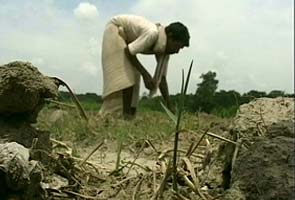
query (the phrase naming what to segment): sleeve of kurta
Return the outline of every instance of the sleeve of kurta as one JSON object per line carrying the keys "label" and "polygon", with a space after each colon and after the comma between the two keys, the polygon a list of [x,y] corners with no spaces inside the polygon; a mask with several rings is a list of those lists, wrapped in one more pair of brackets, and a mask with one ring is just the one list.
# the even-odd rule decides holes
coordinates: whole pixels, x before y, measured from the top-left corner
{"label": "sleeve of kurta", "polygon": [[148,49],[157,41],[158,37],[158,31],[156,30],[148,30],[144,32],[143,32],[137,39],[129,44],[128,45],[129,50],[132,55],[136,55],[137,53],[141,53]]}

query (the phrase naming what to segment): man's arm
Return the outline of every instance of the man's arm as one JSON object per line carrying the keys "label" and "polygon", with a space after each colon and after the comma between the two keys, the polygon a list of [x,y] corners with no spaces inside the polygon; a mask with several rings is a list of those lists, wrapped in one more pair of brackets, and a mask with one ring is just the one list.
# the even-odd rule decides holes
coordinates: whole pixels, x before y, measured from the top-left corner
{"label": "man's arm", "polygon": [[160,85],[159,84],[160,91],[165,102],[167,107],[173,112],[174,110],[172,107],[170,100],[169,92],[168,87],[167,81],[165,76],[163,76],[161,80]]}
{"label": "man's arm", "polygon": [[128,47],[126,47],[125,50],[125,52],[127,56],[131,62],[136,68],[139,71],[143,78],[144,83],[146,88],[150,90],[154,89],[156,87],[151,75],[149,73],[138,60],[136,56],[131,54],[130,53]]}

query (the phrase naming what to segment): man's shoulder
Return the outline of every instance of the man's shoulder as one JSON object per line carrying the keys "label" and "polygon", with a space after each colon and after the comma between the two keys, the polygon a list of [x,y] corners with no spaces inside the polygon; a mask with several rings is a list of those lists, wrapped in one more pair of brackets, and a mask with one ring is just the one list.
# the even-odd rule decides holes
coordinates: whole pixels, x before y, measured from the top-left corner
{"label": "man's shoulder", "polygon": [[117,18],[124,19],[142,19],[147,20],[145,17],[137,15],[129,14],[120,14],[113,17],[114,18],[119,19]]}

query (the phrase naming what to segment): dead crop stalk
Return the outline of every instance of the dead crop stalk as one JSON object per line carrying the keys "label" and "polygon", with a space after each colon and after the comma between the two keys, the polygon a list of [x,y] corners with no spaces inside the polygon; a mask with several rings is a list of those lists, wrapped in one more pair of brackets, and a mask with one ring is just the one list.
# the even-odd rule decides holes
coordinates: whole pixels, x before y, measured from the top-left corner
{"label": "dead crop stalk", "polygon": [[88,121],[88,118],[84,110],[77,97],[73,92],[69,86],[69,85],[64,82],[64,81],[59,78],[55,77],[50,77],[54,80],[56,80],[56,82],[60,85],[65,86],[68,90],[71,96],[79,111],[81,116],[87,121]]}

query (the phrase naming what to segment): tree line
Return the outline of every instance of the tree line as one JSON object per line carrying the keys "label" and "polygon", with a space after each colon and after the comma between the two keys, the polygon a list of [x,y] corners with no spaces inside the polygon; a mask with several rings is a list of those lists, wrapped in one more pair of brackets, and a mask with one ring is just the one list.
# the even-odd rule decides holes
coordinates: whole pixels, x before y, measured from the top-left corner
{"label": "tree line", "polygon": [[[245,93],[241,94],[234,90],[217,90],[219,82],[216,77],[217,76],[216,72],[210,71],[200,76],[201,82],[197,86],[195,93],[190,94],[186,95],[185,103],[186,107],[186,111],[194,113],[203,112],[211,114],[215,114],[221,117],[230,117],[235,115],[238,108],[241,105],[249,102],[256,98],[266,97],[270,98],[283,97],[293,97],[294,99],[294,94],[288,94],[283,91],[279,90],[273,90],[268,93],[264,91],[251,90]],[[141,99],[139,103],[140,104],[139,108],[145,110],[164,111],[159,102],[162,101],[162,97],[158,96],[153,98],[148,98],[146,94],[144,94]],[[82,102],[95,103],[101,104],[102,100],[101,96],[94,93],[87,93],[85,94],[77,94],[78,99]],[[66,102],[72,100],[68,92],[60,91],[59,100]],[[170,95],[171,102],[174,104],[180,96],[180,93],[175,95]]]}
{"label": "tree line", "polygon": [[[294,99],[294,94],[288,94],[283,91],[279,90],[273,90],[268,93],[264,91],[251,90],[245,93],[241,94],[234,90],[221,90],[217,91],[219,82],[216,77],[217,76],[216,72],[210,71],[200,76],[201,80],[202,80],[197,86],[196,92],[194,94],[190,94],[186,96],[186,111],[194,113],[203,112],[211,114],[215,114],[222,117],[231,117],[235,115],[237,110],[240,105],[247,103],[257,98],[266,97],[270,98],[283,97],[293,97]],[[148,99],[147,97],[143,97],[140,103],[152,110],[161,110],[162,108],[157,102],[161,100],[160,96],[153,99]],[[181,95],[177,94],[178,95],[171,95],[172,102],[176,102],[176,100]]]}

